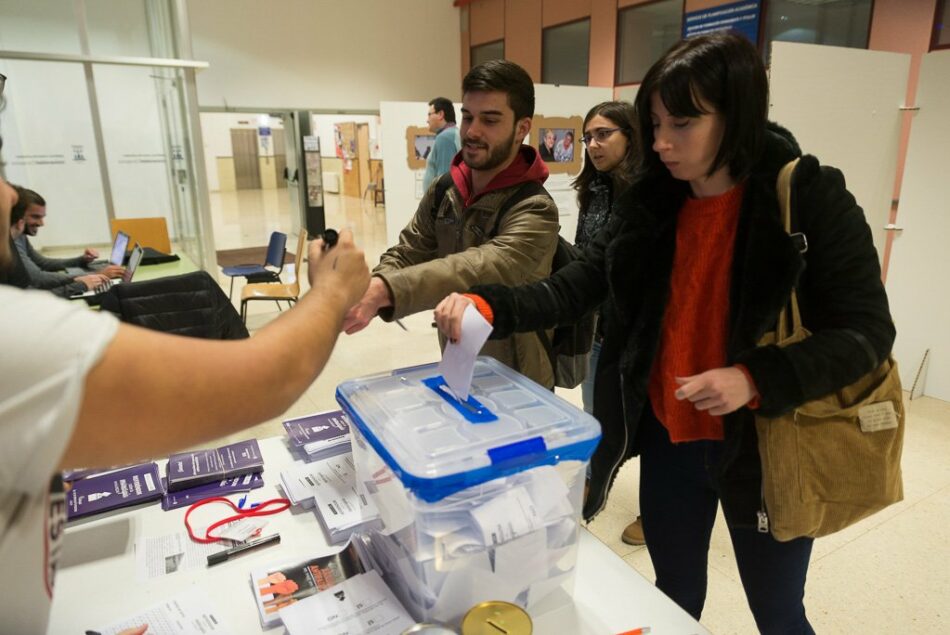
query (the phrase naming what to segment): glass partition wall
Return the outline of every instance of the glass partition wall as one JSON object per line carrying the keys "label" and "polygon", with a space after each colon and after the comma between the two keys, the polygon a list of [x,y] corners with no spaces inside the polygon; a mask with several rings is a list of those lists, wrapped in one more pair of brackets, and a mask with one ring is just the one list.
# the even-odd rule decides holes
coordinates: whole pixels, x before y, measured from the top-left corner
{"label": "glass partition wall", "polygon": [[183,254],[204,270],[216,268],[206,180],[198,118],[195,72],[208,64],[192,61],[185,0],[37,0],[31,2],[0,0],[0,72],[8,77],[0,123],[7,180],[37,191],[47,200],[47,223],[35,241],[39,247],[74,247],[109,244],[111,218],[165,217],[176,253]]}

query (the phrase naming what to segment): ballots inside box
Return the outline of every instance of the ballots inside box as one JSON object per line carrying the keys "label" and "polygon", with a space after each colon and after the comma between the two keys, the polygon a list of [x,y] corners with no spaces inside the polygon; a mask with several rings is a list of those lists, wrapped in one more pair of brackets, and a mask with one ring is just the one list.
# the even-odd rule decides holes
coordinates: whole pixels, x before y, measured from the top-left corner
{"label": "ballots inside box", "polygon": [[464,402],[444,387],[433,364],[343,382],[337,389],[337,398],[350,420],[358,487],[375,503],[384,527],[370,533],[369,550],[387,582],[416,620],[456,623],[468,608],[483,600],[504,599],[527,608],[559,589],[571,592],[586,465],[601,436],[597,420],[544,388],[488,357],[476,359],[470,393]]}

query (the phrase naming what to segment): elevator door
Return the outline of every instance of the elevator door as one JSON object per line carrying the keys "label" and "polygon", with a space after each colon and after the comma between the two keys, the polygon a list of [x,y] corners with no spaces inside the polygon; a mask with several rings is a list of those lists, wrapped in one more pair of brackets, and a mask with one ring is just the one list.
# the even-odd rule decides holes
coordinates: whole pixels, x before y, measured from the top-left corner
{"label": "elevator door", "polygon": [[261,189],[261,184],[259,160],[257,130],[251,129],[232,128],[230,132],[236,185],[236,189]]}

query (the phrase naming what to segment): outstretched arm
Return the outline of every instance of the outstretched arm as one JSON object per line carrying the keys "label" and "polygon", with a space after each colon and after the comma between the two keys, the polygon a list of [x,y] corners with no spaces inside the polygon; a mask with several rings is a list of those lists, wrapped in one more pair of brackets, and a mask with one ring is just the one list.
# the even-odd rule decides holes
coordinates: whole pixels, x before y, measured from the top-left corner
{"label": "outstretched arm", "polygon": [[[368,272],[362,251],[354,246],[351,232],[343,231],[335,248],[323,253],[321,240],[312,242],[309,249],[309,273],[312,289],[297,305],[249,339],[237,341],[216,341],[188,338],[159,333],[123,324],[101,359],[86,378],[84,398],[74,433],[64,457],[63,465],[109,465],[160,455],[229,434],[283,413],[323,370],[335,343],[346,310],[360,299],[368,284]],[[125,397],[117,400],[110,392],[121,385]]]}

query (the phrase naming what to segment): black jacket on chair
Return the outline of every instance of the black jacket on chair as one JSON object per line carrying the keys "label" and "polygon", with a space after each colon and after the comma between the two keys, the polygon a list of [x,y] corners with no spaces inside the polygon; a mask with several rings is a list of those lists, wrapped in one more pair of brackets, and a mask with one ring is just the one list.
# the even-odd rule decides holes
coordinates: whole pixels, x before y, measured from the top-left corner
{"label": "black jacket on chair", "polygon": [[[760,414],[772,417],[851,383],[878,365],[890,352],[895,335],[871,232],[840,171],[820,165],[815,156],[802,157],[792,181],[792,231],[805,233],[809,249],[803,254],[781,224],[776,191],[777,174],[783,165],[802,153],[790,132],[770,123],[766,151],[747,181],[735,242],[732,271],[727,342],[727,364],[745,364],[760,394]],[[637,182],[617,200],[609,223],[578,260],[548,279],[553,295],[539,283],[516,288],[488,285],[471,289],[489,302],[494,313],[493,337],[571,322],[601,303],[604,341],[596,376],[594,414],[603,427],[603,438],[592,460],[591,485],[583,516],[589,519],[601,511],[618,469],[626,459],[639,453],[636,434],[647,398],[647,387],[658,346],[669,289],[679,211],[689,191],[687,185],[666,174]],[[724,417],[724,452],[718,482],[725,516],[730,526],[754,526],[761,501],[761,472],[753,414],[745,407]],[[756,346],[762,336],[773,328],[794,284],[797,289],[803,323],[814,336],[785,348]]]}
{"label": "black jacket on chair", "polygon": [[208,273],[201,271],[182,275],[165,277],[152,280],[118,285],[102,296],[101,308],[116,314],[123,321],[154,330],[188,336],[209,339],[239,339],[249,337],[249,333],[243,324],[238,313],[220,287]]}

